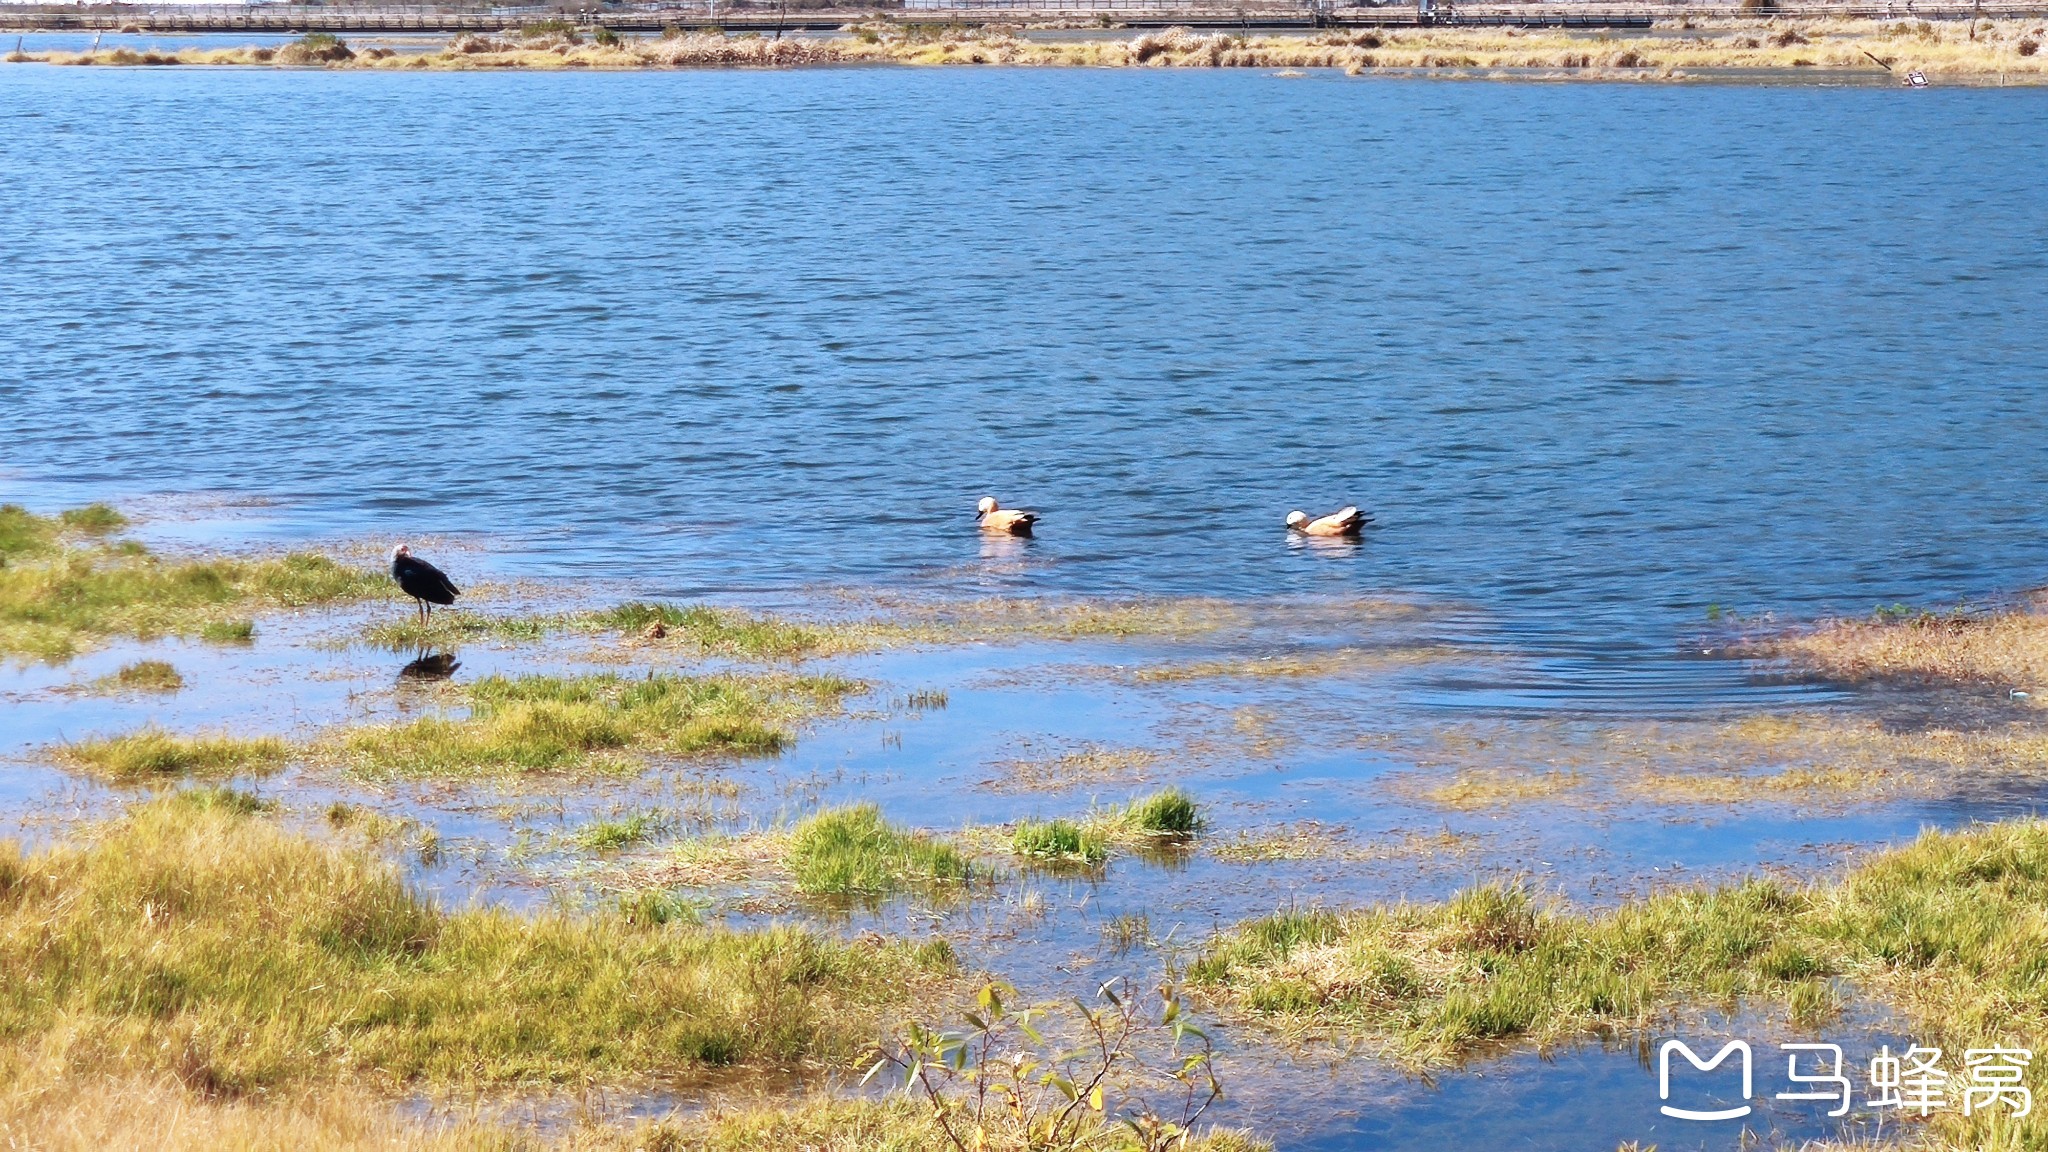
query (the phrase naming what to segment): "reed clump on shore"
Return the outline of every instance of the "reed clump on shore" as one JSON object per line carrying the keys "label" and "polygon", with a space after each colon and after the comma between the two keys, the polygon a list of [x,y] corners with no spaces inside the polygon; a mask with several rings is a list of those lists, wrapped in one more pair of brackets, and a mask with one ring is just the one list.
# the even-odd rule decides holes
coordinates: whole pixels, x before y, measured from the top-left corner
{"label": "reed clump on shore", "polygon": [[[2025,820],[1951,833],[1933,832],[1856,868],[1837,882],[1798,887],[1767,879],[1659,893],[1603,913],[1545,907],[1521,886],[1497,883],[1467,890],[1445,903],[1295,909],[1245,924],[1215,939],[1189,969],[1189,979],[1205,996],[1286,1031],[1357,1034],[1391,1059],[1418,1066],[1447,1064],[1503,1040],[1526,1039],[1544,1046],[1651,1027],[1688,1008],[1777,1005],[1799,1022],[1822,1023],[1842,1008],[1844,992],[1874,996],[1901,1012],[1917,1041],[1950,1048],[2048,1044],[2048,971],[2039,960],[2048,939],[2039,911],[2048,901],[2048,823]],[[1980,1131],[1989,1120],[1949,1117],[1964,1130]]]}
{"label": "reed clump on shore", "polygon": [[794,928],[736,931],[680,925],[644,928],[617,916],[517,915],[494,909],[438,910],[374,855],[289,833],[265,816],[171,799],[146,804],[94,831],[86,843],[31,855],[0,851],[0,1041],[44,1038],[74,1063],[116,1075],[167,1074],[225,1096],[368,1076],[385,1082],[459,1085],[667,1081],[730,1064],[773,1067],[851,1059],[923,995],[938,993],[954,969],[944,942],[837,941]]}
{"label": "reed clump on shore", "polygon": [[576,770],[620,771],[638,768],[645,756],[762,755],[777,753],[794,741],[794,724],[838,708],[845,697],[864,689],[859,682],[836,676],[651,674],[641,679],[600,673],[581,677],[486,677],[463,689],[468,716],[427,716],[402,724],[361,728],[341,733],[331,745],[355,771],[366,775],[469,776]]}
{"label": "reed clump on shore", "polygon": [[[396,55],[379,49],[342,58],[307,59],[309,52],[261,48],[186,50],[148,62],[161,63],[460,70],[508,68],[537,70],[711,67],[795,67],[841,63],[1016,66],[1328,68],[1357,74],[1372,71],[1670,79],[1726,71],[1767,72],[1805,68],[1906,73],[1911,70],[1955,81],[2048,82],[2048,59],[2038,51],[2045,32],[2038,20],[1988,19],[1954,21],[1775,18],[1765,14],[1683,24],[1677,37],[1621,31],[1587,35],[1566,30],[1456,27],[1327,30],[1313,35],[1206,33],[1174,27],[1118,41],[1042,42],[1022,38],[1006,25],[939,29],[885,22],[849,26],[849,35],[832,40],[702,32],[651,38],[609,37],[587,41],[573,29],[534,28],[492,36],[464,33],[437,52]],[[56,64],[144,63],[138,59],[117,60],[114,52],[20,54],[26,59]]]}
{"label": "reed clump on shore", "polygon": [[9,504],[0,508],[0,653],[60,660],[111,636],[208,635],[233,627],[246,639],[250,629],[245,614],[256,609],[291,608],[391,596],[389,580],[378,573],[351,568],[319,554],[295,553],[265,558],[210,557],[179,559],[159,557],[138,542],[113,535],[125,521],[103,505],[46,518]]}

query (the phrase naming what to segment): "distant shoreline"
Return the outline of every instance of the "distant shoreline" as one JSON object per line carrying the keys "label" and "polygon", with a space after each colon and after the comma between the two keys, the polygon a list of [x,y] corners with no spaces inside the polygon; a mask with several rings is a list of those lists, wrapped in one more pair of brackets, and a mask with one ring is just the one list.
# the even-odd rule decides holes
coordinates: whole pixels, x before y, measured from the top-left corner
{"label": "distant shoreline", "polygon": [[1653,28],[1613,30],[1452,26],[1326,29],[1299,33],[1232,33],[1173,28],[1112,37],[1045,40],[1006,26],[926,26],[876,21],[849,25],[832,36],[672,31],[659,37],[633,37],[556,21],[495,34],[459,33],[437,50],[401,53],[363,36],[357,45],[320,32],[285,45],[163,51],[122,46],[75,52],[15,50],[5,61],[70,66],[236,66],[370,70],[632,70],[721,67],[788,68],[834,64],[975,65],[1042,67],[1229,67],[1552,80],[1715,81],[1820,76],[1874,83],[1904,82],[1915,72],[1931,84],[2048,85],[2048,20],[2008,19],[1949,20],[1731,19],[1664,22]]}

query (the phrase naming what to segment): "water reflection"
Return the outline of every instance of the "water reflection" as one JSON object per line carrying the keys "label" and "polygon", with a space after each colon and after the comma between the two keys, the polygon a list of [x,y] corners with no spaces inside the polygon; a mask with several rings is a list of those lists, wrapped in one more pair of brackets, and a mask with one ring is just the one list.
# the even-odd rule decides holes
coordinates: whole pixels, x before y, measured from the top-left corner
{"label": "water reflection", "polygon": [[438,652],[422,649],[415,658],[406,664],[399,670],[397,678],[400,684],[446,681],[462,666],[454,651]]}

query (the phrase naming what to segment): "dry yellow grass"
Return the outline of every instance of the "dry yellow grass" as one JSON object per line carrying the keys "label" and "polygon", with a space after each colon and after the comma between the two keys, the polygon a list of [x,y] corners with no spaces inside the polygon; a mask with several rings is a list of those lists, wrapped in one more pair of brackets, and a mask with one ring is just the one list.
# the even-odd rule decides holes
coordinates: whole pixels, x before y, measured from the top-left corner
{"label": "dry yellow grass", "polygon": [[[110,1074],[82,1066],[66,1053],[60,1037],[44,1041],[0,1050],[0,1147],[48,1152],[102,1152],[107,1149],[147,1149],[158,1152],[559,1152],[823,1152],[925,1152],[943,1145],[944,1137],[926,1104],[900,1095],[886,1100],[844,1100],[821,1095],[774,1103],[718,1104],[699,1114],[611,1124],[587,1115],[551,1128],[519,1127],[473,1108],[466,1115],[421,1117],[403,1101],[356,1083],[333,1084],[314,1091],[230,1097],[199,1091],[172,1075]],[[1211,1132],[1187,1143],[1188,1152],[1261,1152],[1267,1145],[1234,1132]],[[1020,1132],[998,1126],[987,1143],[990,1152],[1044,1152]],[[1094,1138],[1113,1135],[1105,1126]]]}
{"label": "dry yellow grass", "polygon": [[850,1059],[921,996],[943,997],[954,962],[944,942],[839,941],[786,926],[743,932],[631,917],[517,916],[489,908],[443,912],[406,885],[380,856],[302,837],[258,814],[262,806],[233,792],[180,792],[94,830],[92,842],[28,856],[0,847],[0,1042],[63,1037],[66,1059],[107,1074],[170,1075],[207,1091],[229,1094],[284,1092],[359,1079],[413,1086],[644,1082],[702,1075],[716,1067],[784,1068]]}
{"label": "dry yellow grass", "polygon": [[1021,39],[1004,27],[956,30],[935,36],[885,23],[858,27],[852,37],[825,41],[697,33],[656,40],[626,39],[611,45],[575,42],[560,34],[533,37],[464,35],[438,53],[395,55],[380,50],[327,61],[306,59],[306,53],[251,47],[152,54],[123,49],[93,53],[19,53],[16,58],[59,64],[313,65],[334,68],[474,70],[511,68],[533,70],[698,67],[789,67],[844,62],[1007,66],[1335,68],[1354,72],[1390,68],[1466,74],[1504,72],[1675,80],[1701,71],[1819,69],[1877,71],[1866,50],[1898,71],[1921,70],[1938,80],[2048,83],[2048,56],[2021,47],[2044,39],[2040,20],[1943,21],[1826,20],[1720,21],[1682,36],[1619,32],[1592,37],[1553,30],[1442,27],[1389,30],[1332,30],[1312,36],[1200,34],[1181,27],[1110,41],[1042,42]]}
{"label": "dry yellow grass", "polygon": [[1827,676],[1848,680],[1904,678],[1991,683],[2028,688],[2048,686],[2048,615],[2018,611],[1979,616],[1926,615],[1901,619],[1874,618],[1825,621],[1800,633],[1750,642],[1739,650],[1745,654],[1785,659]]}
{"label": "dry yellow grass", "polygon": [[153,1152],[288,1152],[316,1148],[329,1152],[502,1152],[540,1146],[539,1141],[478,1121],[424,1121],[406,1119],[392,1102],[354,1084],[338,1084],[314,1093],[235,1097],[199,1092],[173,1074],[114,1073],[98,1070],[69,1051],[63,1036],[51,1036],[0,1051],[0,1147],[60,1152],[99,1152],[106,1149],[149,1149]]}

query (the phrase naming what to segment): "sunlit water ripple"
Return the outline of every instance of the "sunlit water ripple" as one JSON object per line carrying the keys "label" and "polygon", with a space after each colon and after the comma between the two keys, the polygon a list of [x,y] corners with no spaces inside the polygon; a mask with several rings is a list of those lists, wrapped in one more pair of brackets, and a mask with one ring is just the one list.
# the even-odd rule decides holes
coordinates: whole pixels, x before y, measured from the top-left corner
{"label": "sunlit water ripple", "polygon": [[[0,210],[11,244],[0,269],[0,496],[40,503],[199,489],[278,499],[266,529],[282,534],[488,533],[505,572],[627,576],[665,594],[781,594],[820,584],[1123,595],[1400,593],[1472,606],[1549,670],[1488,700],[1548,707],[1723,697],[1734,673],[1680,651],[1710,604],[1790,615],[1992,595],[2040,581],[2048,307],[2048,151],[2038,91],[1454,83],[1198,72],[849,69],[776,73],[393,75],[16,67],[0,69]],[[984,559],[969,516],[984,491],[1046,512],[1043,536],[1020,555]],[[1357,501],[1382,517],[1358,550],[1290,547],[1280,515]]]}

